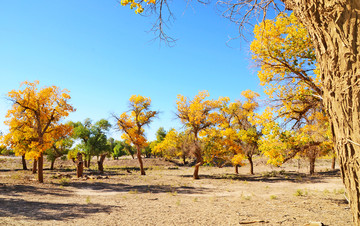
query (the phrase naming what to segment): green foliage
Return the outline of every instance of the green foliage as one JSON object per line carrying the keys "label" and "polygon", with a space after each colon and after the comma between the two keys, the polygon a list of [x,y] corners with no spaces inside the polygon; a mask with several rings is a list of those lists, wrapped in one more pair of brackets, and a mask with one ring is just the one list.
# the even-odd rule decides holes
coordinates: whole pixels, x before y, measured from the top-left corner
{"label": "green foliage", "polygon": [[128,155],[133,154],[135,153],[135,149],[130,145],[128,144],[124,141],[114,141],[114,142],[111,155],[112,155],[113,158],[119,158],[119,157]]}
{"label": "green foliage", "polygon": [[110,154],[110,147],[108,144],[106,133],[108,132],[112,125],[106,120],[102,119],[93,124],[90,119],[86,119],[83,124],[82,122],[70,123],[74,128],[73,138],[80,140],[81,143],[77,145],[74,151],[69,155],[72,156],[77,154],[76,150],[81,152],[85,155],[86,159],[90,159],[92,155],[93,156],[99,156],[103,154]]}
{"label": "green foliage", "polygon": [[73,139],[68,137],[69,138],[62,138],[56,141],[51,148],[45,151],[45,155],[46,155],[48,160],[51,161],[53,161],[58,158],[68,154],[68,153],[71,149],[74,143]]}

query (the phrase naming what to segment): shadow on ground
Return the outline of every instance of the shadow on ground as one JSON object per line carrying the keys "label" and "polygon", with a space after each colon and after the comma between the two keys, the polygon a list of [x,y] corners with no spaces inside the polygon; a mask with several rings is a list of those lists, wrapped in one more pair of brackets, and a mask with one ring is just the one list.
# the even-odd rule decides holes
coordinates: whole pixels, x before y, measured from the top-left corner
{"label": "shadow on ground", "polygon": [[200,194],[208,191],[209,189],[205,188],[201,188],[189,186],[182,186],[160,185],[131,185],[119,183],[115,184],[114,183],[98,182],[77,182],[73,183],[69,183],[69,187],[80,189],[89,189],[100,192],[102,191],[106,192],[141,193],[152,193],[156,194],[161,193],[173,193],[175,192],[179,194]]}
{"label": "shadow on ground", "polygon": [[[340,177],[340,170],[334,170],[332,171],[322,172],[316,173],[312,175],[305,174],[292,171],[272,171],[267,173],[251,175],[227,174],[199,175],[200,179],[227,179],[243,181],[256,182],[266,182],[273,183],[283,181],[297,183],[320,183],[324,181],[324,179],[329,178]],[[191,175],[179,175],[182,177],[194,177]]]}
{"label": "shadow on ground", "polygon": [[78,204],[72,203],[68,204],[56,203],[52,203],[36,201],[28,201],[20,199],[6,198],[0,198],[0,217],[24,217],[35,220],[58,220],[65,221],[71,219],[79,218],[83,218],[95,213],[102,212],[109,213],[112,208],[121,208],[119,207],[113,207],[96,204]]}
{"label": "shadow on ground", "polygon": [[39,187],[32,185],[9,185],[0,183],[0,194],[3,195],[15,197],[17,196],[32,195],[42,196],[43,195],[66,196],[71,196],[72,192],[59,188],[49,187],[50,188],[43,187]]}

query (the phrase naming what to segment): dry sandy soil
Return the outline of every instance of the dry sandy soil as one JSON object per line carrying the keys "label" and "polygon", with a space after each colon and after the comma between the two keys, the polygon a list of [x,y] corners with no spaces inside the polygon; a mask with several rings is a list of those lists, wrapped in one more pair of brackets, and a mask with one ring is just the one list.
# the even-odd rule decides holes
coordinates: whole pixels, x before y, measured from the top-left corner
{"label": "dry sandy soil", "polygon": [[241,167],[239,175],[235,175],[232,167],[217,168],[213,167],[200,167],[201,180],[192,180],[193,167],[179,167],[171,163],[155,159],[145,159],[146,176],[139,176],[136,159],[105,160],[105,173],[99,176],[95,167],[85,171],[87,178],[79,179],[75,178],[75,168],[70,161],[58,161],[55,165],[57,170],[49,171],[49,163],[45,163],[45,184],[38,184],[30,170],[21,170],[21,158],[0,158],[0,225],[160,225],[241,225],[247,223],[251,225],[303,225],[310,222],[321,222],[326,225],[352,225],[351,216],[347,201],[344,197],[344,189],[338,170],[334,171],[329,170],[331,160],[318,160],[317,165],[317,172],[313,177],[306,174],[308,165],[303,161],[299,169],[297,159],[280,167],[273,167],[266,165],[264,160],[256,159],[255,175],[248,175],[249,166]]}

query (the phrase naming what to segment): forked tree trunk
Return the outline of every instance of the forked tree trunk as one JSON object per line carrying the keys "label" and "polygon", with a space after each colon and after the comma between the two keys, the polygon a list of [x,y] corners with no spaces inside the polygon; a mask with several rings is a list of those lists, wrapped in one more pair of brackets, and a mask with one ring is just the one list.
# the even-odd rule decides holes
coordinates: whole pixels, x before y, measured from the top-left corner
{"label": "forked tree trunk", "polygon": [[313,175],[315,171],[315,162],[316,158],[311,157],[309,158],[310,168],[310,173],[309,171],[310,175]]}
{"label": "forked tree trunk", "polygon": [[25,154],[23,155],[22,156],[22,162],[23,170],[27,170],[27,167],[25,158]]}
{"label": "forked tree trunk", "polygon": [[321,75],[323,90],[324,90],[323,99],[326,108],[330,118],[332,131],[334,138],[334,144],[343,180],[350,200],[350,204],[354,222],[356,225],[360,225],[360,188],[359,184],[360,176],[360,161],[359,157],[360,151],[360,82],[360,0],[282,0],[287,3],[287,8],[294,10],[295,14],[305,26],[312,38],[316,53]]}
{"label": "forked tree trunk", "polygon": [[43,153],[41,153],[40,156],[37,161],[38,161],[38,181],[41,183],[43,183]]}
{"label": "forked tree trunk", "polygon": [[104,172],[103,163],[105,159],[106,155],[105,153],[105,155],[101,155],[100,158],[101,159],[97,162],[98,164],[98,169],[102,174]]}
{"label": "forked tree trunk", "polygon": [[37,161],[35,158],[33,161],[32,173],[35,174],[36,174],[37,170]]}
{"label": "forked tree trunk", "polygon": [[141,153],[141,149],[140,147],[136,147],[137,149],[137,156],[139,163],[140,167],[141,175],[146,175],[143,164]]}

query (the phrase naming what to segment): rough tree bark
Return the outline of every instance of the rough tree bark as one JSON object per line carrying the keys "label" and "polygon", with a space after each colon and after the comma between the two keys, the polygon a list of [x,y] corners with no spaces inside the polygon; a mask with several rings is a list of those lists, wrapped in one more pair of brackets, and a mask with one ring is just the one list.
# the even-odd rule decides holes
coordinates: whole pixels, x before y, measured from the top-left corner
{"label": "rough tree bark", "polygon": [[198,142],[197,133],[195,133],[195,142],[194,149],[195,147],[194,154],[196,158],[196,162],[194,170],[193,177],[195,179],[199,179],[199,167],[203,164],[203,160],[201,150],[201,148]]}
{"label": "rough tree bark", "polygon": [[38,181],[41,183],[43,183],[43,153],[41,153],[40,156],[37,161],[38,163]]}
{"label": "rough tree bark", "polygon": [[79,178],[83,176],[83,165],[84,163],[82,158],[82,154],[78,152],[77,155],[77,159],[75,163],[76,163],[77,171],[77,177]]}
{"label": "rough tree bark", "polygon": [[23,155],[22,156],[22,162],[23,170],[27,170],[27,167],[25,158],[25,154]]}
{"label": "rough tree bark", "polygon": [[100,156],[100,160],[96,163],[98,163],[98,168],[101,173],[105,172],[104,171],[103,163],[105,159],[106,155],[107,154],[104,154]]}
{"label": "rough tree bark", "polygon": [[353,216],[354,223],[360,226],[360,201],[359,203],[360,192],[359,182],[360,172],[360,81],[360,0],[283,0],[286,4],[287,8],[293,10],[298,18],[306,27],[313,41],[317,56],[317,61],[320,67],[321,76],[324,93],[323,94],[323,101],[328,112],[331,123],[332,132],[334,136],[334,144],[338,158],[339,164],[341,170],[342,178],[350,198],[350,204]]}
{"label": "rough tree bark", "polygon": [[137,156],[140,166],[141,175],[146,175],[143,165],[142,157],[141,156],[141,151],[140,147],[137,146],[136,148],[137,150]]}
{"label": "rough tree bark", "polygon": [[312,157],[309,158],[310,168],[310,173],[309,171],[310,175],[313,175],[315,172],[315,164],[316,158]]}

